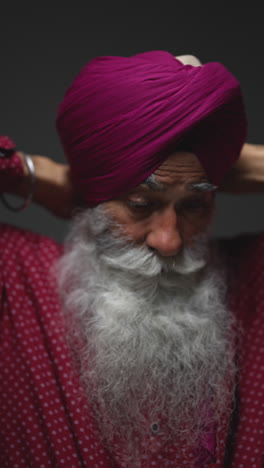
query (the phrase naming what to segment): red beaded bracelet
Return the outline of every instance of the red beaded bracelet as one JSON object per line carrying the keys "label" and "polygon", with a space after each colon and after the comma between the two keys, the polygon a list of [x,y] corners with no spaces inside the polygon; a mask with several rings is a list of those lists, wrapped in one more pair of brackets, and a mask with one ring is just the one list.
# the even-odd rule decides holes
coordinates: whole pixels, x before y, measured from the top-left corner
{"label": "red beaded bracelet", "polygon": [[[24,175],[24,171],[22,162],[20,158],[16,152],[16,148],[14,143],[9,137],[5,136],[0,136],[0,159],[1,169],[9,172],[12,176],[12,180],[18,181]],[[12,211],[16,212],[20,211],[24,209],[29,205],[32,200],[34,191],[35,183],[35,170],[33,161],[28,154],[23,153],[24,158],[30,175],[31,185],[31,189],[29,194],[25,200],[22,204],[16,207],[10,204],[7,200],[3,193],[0,196],[1,200],[5,207]]]}

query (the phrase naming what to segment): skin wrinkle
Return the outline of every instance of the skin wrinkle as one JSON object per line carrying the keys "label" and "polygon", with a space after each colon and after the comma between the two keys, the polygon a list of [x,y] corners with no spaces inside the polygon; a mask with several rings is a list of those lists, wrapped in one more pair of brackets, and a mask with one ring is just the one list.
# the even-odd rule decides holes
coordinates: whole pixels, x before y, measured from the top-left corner
{"label": "skin wrinkle", "polygon": [[[155,173],[150,175],[139,187],[146,185],[150,189],[154,191],[167,191],[169,184],[157,181],[157,176],[162,178],[163,176],[162,172],[165,172],[165,177],[173,178],[173,176],[179,174],[179,168],[184,174],[184,184],[187,190],[193,190],[194,188],[193,186],[197,186],[195,188],[200,189],[198,186],[200,184],[207,184],[208,190],[209,191],[215,190],[217,187],[210,183],[204,173],[201,177],[201,170],[204,172],[201,165],[195,170],[193,162],[193,158],[194,154],[187,152],[178,152],[177,155],[178,155],[177,160],[181,157],[191,159],[190,164],[181,164],[180,160],[177,161],[176,169],[173,168],[173,165],[169,164],[165,161],[155,172]],[[196,174],[197,172],[200,176],[196,179],[189,183],[185,180],[186,176],[186,167],[189,171],[189,167]],[[166,171],[167,171],[173,174],[166,175]],[[205,186],[201,190],[205,191]],[[197,164],[198,159],[195,163]]]}

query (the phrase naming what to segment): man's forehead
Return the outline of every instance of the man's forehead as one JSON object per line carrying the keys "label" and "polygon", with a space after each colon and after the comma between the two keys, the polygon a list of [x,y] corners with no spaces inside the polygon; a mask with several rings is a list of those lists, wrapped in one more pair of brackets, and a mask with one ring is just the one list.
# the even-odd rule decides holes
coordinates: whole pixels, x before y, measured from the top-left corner
{"label": "man's forehead", "polygon": [[189,151],[176,151],[168,156],[160,166],[155,170],[154,175],[157,177],[178,177],[181,179],[193,177],[206,177],[206,173],[197,156],[193,153]]}
{"label": "man's forehead", "polygon": [[194,190],[196,189],[205,191],[215,190],[216,186],[212,185],[198,159],[194,153],[180,151],[172,154],[165,160],[159,168],[140,185],[141,187],[148,188],[154,191],[164,192],[170,187],[174,185],[179,185],[187,190]]}

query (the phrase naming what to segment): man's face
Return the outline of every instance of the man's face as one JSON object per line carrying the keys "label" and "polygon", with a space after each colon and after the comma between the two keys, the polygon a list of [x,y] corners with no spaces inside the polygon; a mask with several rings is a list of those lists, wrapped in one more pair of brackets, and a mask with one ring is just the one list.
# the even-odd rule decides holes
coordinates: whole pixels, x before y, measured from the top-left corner
{"label": "man's face", "polygon": [[212,216],[214,205],[214,195],[211,189],[206,189],[206,183],[210,183],[198,159],[193,153],[181,151],[171,154],[147,181],[134,188],[119,198],[104,204],[106,210],[121,229],[122,234],[138,244],[145,245],[162,256],[175,256],[184,245],[188,245],[196,235],[206,231]]}

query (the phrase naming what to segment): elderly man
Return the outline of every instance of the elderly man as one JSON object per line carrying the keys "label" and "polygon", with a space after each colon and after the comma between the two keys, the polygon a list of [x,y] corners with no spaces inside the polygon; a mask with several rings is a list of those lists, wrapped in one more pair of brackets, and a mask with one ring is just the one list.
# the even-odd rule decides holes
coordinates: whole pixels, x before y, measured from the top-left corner
{"label": "elderly man", "polygon": [[246,120],[240,88],[236,79],[219,63],[189,65],[184,58],[176,59],[166,52],[154,51],[130,57],[101,57],[88,63],[70,86],[58,110],[57,127],[70,167],[58,165],[43,157],[17,154],[10,139],[1,138],[1,190],[26,195],[36,182],[34,199],[61,215],[67,215],[72,206],[73,186],[82,207],[75,214],[70,233],[63,249],[50,239],[9,226],[2,226],[0,244],[2,301],[1,306],[1,466],[168,467],[263,466],[263,394],[264,376],[261,360],[263,344],[262,246],[263,236],[247,236],[235,241],[209,241],[209,228],[214,209],[215,192],[219,186],[234,190],[257,190],[262,183],[263,148],[244,144],[246,137]]}

